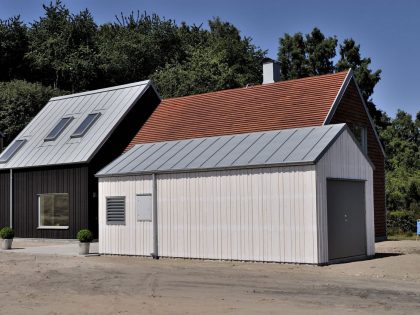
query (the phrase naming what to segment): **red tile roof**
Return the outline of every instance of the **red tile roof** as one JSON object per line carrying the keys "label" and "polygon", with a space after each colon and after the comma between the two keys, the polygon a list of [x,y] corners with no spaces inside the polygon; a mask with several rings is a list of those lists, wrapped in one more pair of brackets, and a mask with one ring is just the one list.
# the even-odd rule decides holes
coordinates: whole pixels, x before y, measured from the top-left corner
{"label": "red tile roof", "polygon": [[132,141],[127,149],[136,144],[230,134],[235,134],[271,130],[322,125],[348,73],[348,71],[338,73],[261,85],[244,88],[240,88],[163,100]]}

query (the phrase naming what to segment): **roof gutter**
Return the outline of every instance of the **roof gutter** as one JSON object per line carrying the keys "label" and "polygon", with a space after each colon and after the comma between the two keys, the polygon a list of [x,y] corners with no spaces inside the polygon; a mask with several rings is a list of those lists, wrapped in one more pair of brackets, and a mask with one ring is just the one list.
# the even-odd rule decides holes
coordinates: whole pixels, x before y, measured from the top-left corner
{"label": "roof gutter", "polygon": [[152,188],[153,192],[152,193],[152,197],[153,227],[153,253],[150,255],[155,259],[159,259],[158,244],[158,226],[157,199],[157,183],[156,174],[152,174]]}
{"label": "roof gutter", "polygon": [[9,224],[10,228],[13,228],[13,169],[10,169],[9,176],[9,181],[10,185],[9,192]]}
{"label": "roof gutter", "polygon": [[101,174],[97,173],[94,177],[101,178],[117,177],[134,176],[140,176],[164,174],[185,173],[204,172],[219,171],[223,171],[243,169],[269,168],[276,167],[296,166],[311,165],[315,165],[317,161],[309,161],[307,162],[294,162],[284,163],[264,164],[252,165],[229,167],[203,168],[185,169],[164,170],[164,171],[155,170],[151,171],[137,171],[121,173]]}

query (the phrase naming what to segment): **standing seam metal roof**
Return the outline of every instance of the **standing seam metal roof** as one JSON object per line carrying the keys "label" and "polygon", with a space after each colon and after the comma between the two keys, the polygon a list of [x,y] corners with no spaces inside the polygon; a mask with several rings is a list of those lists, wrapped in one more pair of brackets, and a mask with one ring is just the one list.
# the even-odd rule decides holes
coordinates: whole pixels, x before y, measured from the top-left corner
{"label": "standing seam metal roof", "polygon": [[[32,120],[21,133],[14,140],[26,139],[26,143],[19,150],[8,162],[0,164],[0,169],[4,169],[30,167],[69,164],[89,162],[120,122],[148,88],[152,85],[150,81],[139,82],[86,92],[52,98],[48,103]],[[87,116],[92,113],[101,113],[100,117],[93,124],[84,136],[79,138],[71,138],[72,134]],[[73,117],[72,121],[54,141],[43,141],[59,121],[65,117]]]}
{"label": "standing seam metal roof", "polygon": [[348,127],[344,124],[322,126],[301,128],[233,135],[143,144],[137,145],[96,174],[99,177],[114,176],[130,174],[141,174],[162,173],[213,169],[237,168],[289,164],[314,164],[342,132]]}

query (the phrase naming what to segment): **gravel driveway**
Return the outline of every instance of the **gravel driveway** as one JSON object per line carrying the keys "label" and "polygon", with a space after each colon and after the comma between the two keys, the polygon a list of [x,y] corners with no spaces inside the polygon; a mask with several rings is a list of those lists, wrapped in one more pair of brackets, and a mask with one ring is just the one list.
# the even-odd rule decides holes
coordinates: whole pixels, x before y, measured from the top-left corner
{"label": "gravel driveway", "polygon": [[0,277],[0,314],[199,314],[254,314],[258,313],[281,314],[418,314],[420,307],[420,241],[400,241],[396,242],[384,242],[377,244],[378,258],[370,260],[322,267],[303,265],[253,263],[167,259],[155,260],[137,257],[103,256],[79,257],[12,252],[0,252],[0,264],[2,269]]}

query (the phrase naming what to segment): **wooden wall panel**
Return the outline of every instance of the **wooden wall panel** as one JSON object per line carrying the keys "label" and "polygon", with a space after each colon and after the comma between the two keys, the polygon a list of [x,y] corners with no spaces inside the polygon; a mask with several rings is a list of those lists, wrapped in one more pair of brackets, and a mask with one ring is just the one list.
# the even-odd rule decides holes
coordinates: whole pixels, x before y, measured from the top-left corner
{"label": "wooden wall panel", "polygon": [[366,180],[365,189],[366,213],[367,255],[374,255],[375,251],[374,209],[373,194],[373,172],[371,166],[355,144],[348,132],[344,132],[336,141],[316,165],[317,207],[318,240],[319,245],[318,250],[319,263],[328,263],[328,239],[327,196],[327,178]]}
{"label": "wooden wall panel", "polygon": [[[157,176],[157,196],[159,256],[193,258],[285,262],[308,263],[317,263],[316,193],[315,188],[315,166],[290,167],[170,174]],[[151,177],[139,177],[134,176],[100,179],[100,201],[99,205],[100,231],[100,253],[135,255],[149,255],[152,250],[152,223],[139,224],[135,222],[135,193],[152,193],[152,184]],[[127,225],[116,226],[106,225],[105,212],[106,195],[127,197]]]}
{"label": "wooden wall panel", "polygon": [[[74,239],[79,229],[89,227],[88,212],[89,205],[88,180],[88,166],[74,166],[72,167],[62,167],[51,169],[49,168],[14,170],[13,175],[13,210],[14,208],[13,225],[17,237],[36,238],[51,238]],[[38,229],[38,194],[43,193],[69,193],[69,229],[64,230],[44,229]]]}
{"label": "wooden wall panel", "polygon": [[356,87],[353,81],[351,81],[337,109],[332,118],[331,123],[346,123],[351,126],[355,124],[367,127],[368,133],[368,155],[375,166],[373,177],[374,179],[374,192],[375,222],[375,234],[378,239],[382,239],[386,237],[386,217],[385,194],[385,166],[384,158],[379,143],[378,143],[359,95]]}
{"label": "wooden wall panel", "polygon": [[9,226],[9,215],[10,213],[9,202],[10,196],[9,198],[10,192],[9,188],[10,186],[10,180],[9,173],[10,172],[6,171],[4,172],[0,172],[0,228],[4,227],[5,226]]}
{"label": "wooden wall panel", "polygon": [[[135,198],[136,194],[147,194],[152,193],[152,183],[151,176],[133,176],[131,177],[123,177],[103,179],[99,179],[99,252],[103,254],[133,255],[150,256],[153,250],[153,238],[152,222],[137,222],[135,204]],[[112,196],[126,196],[125,225],[106,225],[106,197]]]}

